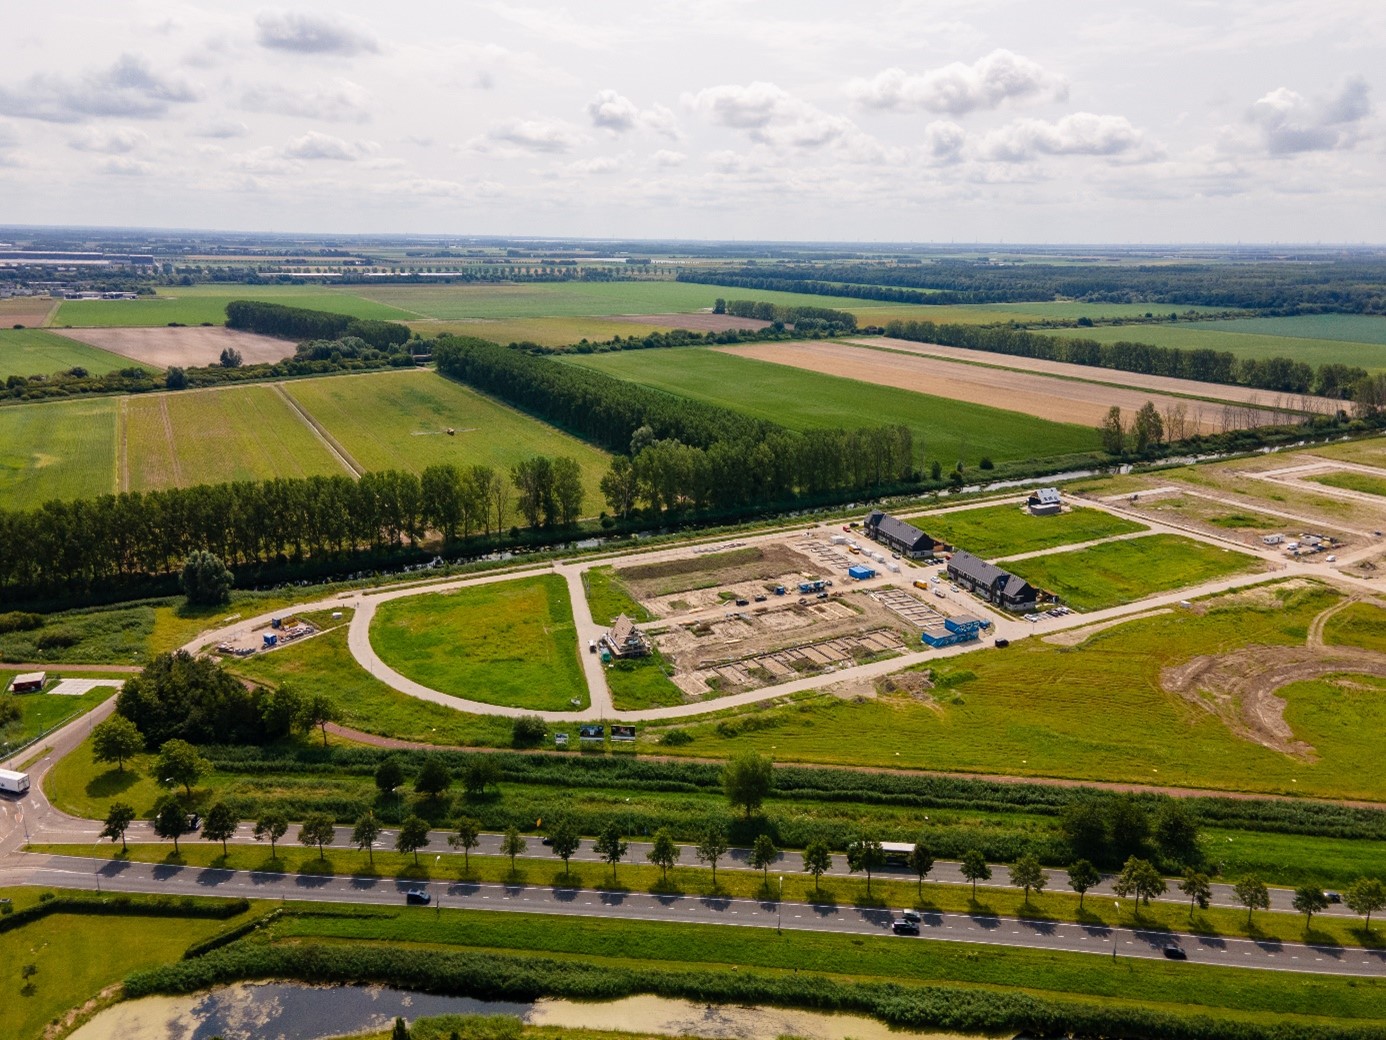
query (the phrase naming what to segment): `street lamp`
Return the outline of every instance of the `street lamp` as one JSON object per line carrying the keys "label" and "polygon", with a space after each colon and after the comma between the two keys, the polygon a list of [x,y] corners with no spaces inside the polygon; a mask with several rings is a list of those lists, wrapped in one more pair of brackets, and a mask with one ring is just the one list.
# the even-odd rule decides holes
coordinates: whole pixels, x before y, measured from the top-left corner
{"label": "street lamp", "polygon": [[[441,909],[441,888],[436,899],[435,911],[436,909],[435,917],[440,919]],[[435,856],[435,870],[439,869],[441,854]]]}
{"label": "street lamp", "polygon": [[779,875],[779,898],[777,902],[777,934],[782,934],[782,911],[783,889],[783,875]]}
{"label": "street lamp", "polygon": [[1116,961],[1117,957],[1117,947],[1120,909],[1119,900],[1114,900],[1114,904],[1118,922],[1114,924],[1113,931],[1113,960]]}

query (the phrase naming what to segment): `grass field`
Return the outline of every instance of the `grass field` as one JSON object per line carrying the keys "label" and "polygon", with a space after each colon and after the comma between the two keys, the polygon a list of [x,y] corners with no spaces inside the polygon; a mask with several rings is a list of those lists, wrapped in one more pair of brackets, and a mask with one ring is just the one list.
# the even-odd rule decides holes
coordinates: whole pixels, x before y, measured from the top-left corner
{"label": "grass field", "polygon": [[618,710],[633,710],[685,703],[686,699],[682,691],[668,677],[669,666],[657,649],[650,657],[617,662],[606,669],[605,674],[612,693],[614,707]]}
{"label": "grass field", "polygon": [[[0,760],[9,757],[10,748],[19,747],[37,736],[87,712],[115,694],[124,678],[115,678],[106,686],[100,687],[80,696],[41,694],[28,694],[15,696],[23,713],[18,723],[0,729]],[[0,672],[0,690],[6,690],[15,672]],[[81,674],[78,678],[99,678],[94,675]],[[14,696],[7,693],[0,693],[0,697]]]}
{"label": "grass field", "polygon": [[1215,328],[1230,332],[1291,338],[1340,341],[1361,344],[1386,345],[1386,317],[1378,315],[1328,314],[1276,317],[1249,317],[1216,322]]}
{"label": "grass field", "polygon": [[1331,645],[1353,646],[1386,653],[1386,610],[1374,604],[1366,603],[1354,603],[1330,618],[1324,628],[1325,642]]}
{"label": "grass field", "polygon": [[667,329],[669,325],[654,325],[603,317],[572,316],[568,317],[525,317],[501,319],[480,319],[447,321],[431,320],[415,320],[408,323],[410,328],[427,338],[445,334],[477,337],[505,344],[516,342],[530,342],[553,347],[575,344],[586,338],[589,342],[605,342],[617,337],[640,337]]}
{"label": "grass field", "polygon": [[1078,507],[1055,516],[1034,517],[1022,506],[1007,504],[974,509],[918,516],[911,521],[932,536],[986,559],[1075,544],[1112,536],[1146,530],[1144,526],[1097,509]]}
{"label": "grass field", "polygon": [[126,401],[125,444],[130,490],[139,491],[231,481],[341,474],[346,471],[276,386],[246,385],[214,390],[135,396]]}
{"label": "grass field", "polygon": [[1064,603],[1083,611],[1095,611],[1139,600],[1158,593],[1201,584],[1223,576],[1253,571],[1262,566],[1259,559],[1175,535],[1155,535],[1103,544],[1081,550],[1038,557],[1017,562],[1010,569],[1037,587],[1058,595]]}
{"label": "grass field", "polygon": [[12,330],[4,329],[0,331],[0,380],[13,376],[50,375],[77,367],[85,368],[91,375],[103,375],[109,372],[130,367],[144,367],[127,358],[39,329]]}
{"label": "grass field", "polygon": [[95,301],[64,301],[50,322],[50,327],[133,326],[166,325],[170,323],[197,325],[204,323],[225,324],[225,305],[232,300],[259,300],[297,307],[342,313],[361,318],[397,320],[414,315],[364,298],[352,292],[328,287],[223,285],[219,284],[184,287],[165,287],[156,297],[144,297],[134,300]]}
{"label": "grass field", "polygon": [[1310,476],[1306,479],[1319,484],[1373,495],[1386,496],[1386,476],[1378,477],[1358,472],[1342,471],[1328,474]]}
{"label": "grass field", "polygon": [[371,643],[384,662],[414,680],[439,691],[481,702],[556,711],[588,706],[589,697],[579,660],[575,626],[566,581],[557,575],[550,575],[465,588],[451,593],[413,596],[389,601],[379,606],[371,630]]}
{"label": "grass field", "polygon": [[566,360],[627,380],[726,407],[794,429],[847,428],[899,423],[914,430],[916,456],[926,460],[940,460],[949,470],[958,459],[973,468],[984,455],[1000,462],[1098,450],[1097,430],[1035,419],[1025,415],[816,373],[698,348],[685,348],[575,356]]}
{"label": "grass field", "polygon": [[1280,335],[1260,330],[1259,322],[1289,320],[1285,319],[1239,319],[1232,322],[1207,321],[1160,325],[1131,325],[1047,330],[1054,335],[1095,340],[1104,343],[1124,341],[1187,349],[1210,349],[1229,352],[1239,358],[1262,358],[1281,356],[1304,362],[1316,368],[1325,363],[1338,363],[1359,366],[1370,371],[1386,371],[1386,343],[1345,341],[1338,338]]}
{"label": "grass field", "polygon": [[0,409],[0,498],[9,508],[33,508],[50,499],[73,499],[108,494],[116,490],[116,400],[111,398],[25,404]]}
{"label": "grass field", "polygon": [[649,611],[633,599],[623,582],[616,576],[614,565],[592,567],[583,573],[583,582],[593,619],[598,624],[611,625],[620,614],[625,614],[635,621],[644,622],[654,619]]}
{"label": "grass field", "polygon": [[[421,472],[427,466],[444,462],[465,466],[484,464],[494,466],[507,476],[512,465],[534,455],[569,456],[582,468],[585,494],[584,513],[594,515],[603,507],[598,484],[610,461],[604,452],[433,372],[399,371],[371,375],[297,381],[284,385],[286,390],[365,471],[398,468]],[[457,431],[453,437],[444,433],[449,426]]]}

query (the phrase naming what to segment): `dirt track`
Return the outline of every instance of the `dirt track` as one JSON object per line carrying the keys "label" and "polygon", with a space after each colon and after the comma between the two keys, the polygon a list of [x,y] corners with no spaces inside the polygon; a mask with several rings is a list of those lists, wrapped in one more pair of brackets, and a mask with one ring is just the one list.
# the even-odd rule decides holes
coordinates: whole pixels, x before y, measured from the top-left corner
{"label": "dirt track", "polygon": [[127,357],[156,368],[216,365],[224,348],[233,347],[241,353],[245,364],[271,363],[292,355],[296,346],[292,341],[219,327],[129,327],[50,330],[66,337]]}

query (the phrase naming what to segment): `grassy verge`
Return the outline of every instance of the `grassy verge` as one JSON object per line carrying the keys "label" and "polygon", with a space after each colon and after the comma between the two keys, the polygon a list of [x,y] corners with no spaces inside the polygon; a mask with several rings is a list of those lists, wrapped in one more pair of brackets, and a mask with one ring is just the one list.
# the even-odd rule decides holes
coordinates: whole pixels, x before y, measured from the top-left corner
{"label": "grassy verge", "polygon": [[[13,749],[20,747],[42,734],[83,715],[114,695],[123,679],[111,679],[111,685],[97,688],[80,696],[59,696],[48,694],[0,695],[6,697],[14,696],[22,711],[19,721],[7,727],[0,728],[0,760],[9,757]],[[12,673],[0,673],[0,689],[12,678]]]}
{"label": "grassy verge", "polygon": [[682,691],[669,677],[670,667],[657,649],[647,658],[617,661],[606,669],[605,674],[612,693],[614,706],[618,710],[636,710],[651,707],[684,704],[686,699]]}
{"label": "grassy verge", "polygon": [[583,573],[583,582],[593,619],[598,624],[611,625],[619,615],[625,614],[635,622],[646,622],[654,620],[654,616],[640,604],[635,601],[622,581],[616,577],[614,567],[609,565],[590,568]]}
{"label": "grassy verge", "polygon": [[1356,472],[1344,472],[1310,476],[1308,480],[1323,485],[1373,495],[1386,496],[1386,477],[1379,477]]}

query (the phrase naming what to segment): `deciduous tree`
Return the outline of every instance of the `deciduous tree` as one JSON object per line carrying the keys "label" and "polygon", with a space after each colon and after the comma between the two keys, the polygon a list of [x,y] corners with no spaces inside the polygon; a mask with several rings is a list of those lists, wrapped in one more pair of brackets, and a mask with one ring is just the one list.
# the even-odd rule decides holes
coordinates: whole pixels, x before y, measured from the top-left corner
{"label": "deciduous tree", "polygon": [[1370,933],[1370,918],[1372,914],[1386,908],[1386,886],[1379,879],[1363,877],[1353,882],[1344,893],[1344,904],[1353,912],[1364,916],[1366,930]]}
{"label": "deciduous tree", "polygon": [[428,822],[417,815],[410,814],[402,823],[395,842],[396,851],[405,854],[413,853],[415,865],[418,865],[418,850],[427,846],[430,842]]}
{"label": "deciduous tree", "polygon": [[826,842],[821,839],[812,839],[806,846],[802,854],[803,862],[803,870],[811,874],[815,881],[815,891],[820,891],[820,880],[822,875],[830,870],[832,865],[831,852]]}
{"label": "deciduous tree", "polygon": [[162,782],[172,782],[184,786],[187,796],[191,798],[192,786],[212,768],[210,762],[200,754],[194,746],[180,738],[166,741],[161,747],[154,768],[155,777]]}
{"label": "deciduous tree", "polygon": [[123,760],[136,754],[143,748],[143,738],[138,729],[130,720],[119,714],[115,714],[94,728],[92,734],[93,756],[97,762],[117,761],[118,771],[123,772]]}
{"label": "deciduous tree", "polygon": [[1235,883],[1234,892],[1239,902],[1248,908],[1248,928],[1251,923],[1254,910],[1259,909],[1268,909],[1270,904],[1268,888],[1260,878],[1254,875],[1248,875]]}
{"label": "deciduous tree", "polygon": [[716,870],[718,860],[728,852],[729,846],[726,824],[720,820],[711,820],[704,825],[696,849],[698,859],[709,864],[712,872],[712,884],[716,888]]}
{"label": "deciduous tree", "polygon": [[128,852],[126,841],[126,834],[128,827],[135,818],[135,811],[130,805],[118,801],[112,803],[106,816],[103,829],[99,836],[103,838],[109,838],[113,841],[119,839],[122,843],[122,852]]}
{"label": "deciduous tree", "polygon": [[189,555],[184,564],[181,577],[182,588],[190,605],[220,605],[230,602],[230,592],[234,583],[234,576],[218,556],[205,550],[197,550]]}
{"label": "deciduous tree", "polygon": [[565,815],[550,820],[547,833],[553,853],[563,860],[565,877],[569,872],[569,859],[580,848],[580,837],[578,829],[573,820]]}
{"label": "deciduous tree", "polygon": [[227,843],[235,834],[241,821],[229,805],[223,801],[218,801],[208,811],[203,823],[202,836],[205,840],[222,842],[224,858],[229,854]]}
{"label": "deciduous tree", "polygon": [[770,759],[753,751],[748,751],[736,755],[728,761],[723,770],[723,786],[730,804],[744,809],[747,819],[761,806],[773,787],[773,765]]}
{"label": "deciduous tree", "polygon": [[472,817],[464,815],[457,820],[455,833],[448,837],[448,844],[454,848],[461,848],[464,853],[464,869],[469,870],[469,851],[479,846],[481,825],[479,821]]}
{"label": "deciduous tree", "polygon": [[335,838],[336,831],[333,818],[325,812],[313,812],[306,816],[299,832],[298,839],[301,845],[318,847],[321,860],[325,860],[325,846],[332,843]]}
{"label": "deciduous tree", "polygon": [[853,873],[860,871],[866,873],[867,887],[867,897],[871,895],[872,873],[884,866],[884,852],[880,841],[874,838],[864,836],[850,844],[846,851],[849,871]]}
{"label": "deciduous tree", "polygon": [[661,868],[663,881],[667,882],[667,871],[679,861],[680,850],[666,828],[659,828],[653,836],[651,850],[646,854],[649,862]]}
{"label": "deciduous tree", "polygon": [[961,863],[961,871],[963,878],[972,883],[972,899],[976,900],[976,887],[978,882],[989,880],[993,874],[981,851],[974,848],[966,852]]}
{"label": "deciduous tree", "polygon": [[357,819],[352,834],[352,842],[360,851],[367,851],[369,862],[373,867],[373,847],[381,832],[381,825],[372,812],[368,811]]}
{"label": "deciduous tree", "polygon": [[603,860],[611,865],[613,874],[613,882],[616,878],[617,863],[625,856],[628,847],[628,842],[624,840],[616,823],[612,821],[607,824],[594,842],[594,849]]}
{"label": "deciduous tree", "polygon": [[1069,887],[1080,895],[1080,910],[1082,909],[1086,891],[1096,886],[1101,880],[1101,874],[1091,862],[1085,859],[1079,859],[1072,863],[1067,872]]}
{"label": "deciduous tree", "polygon": [[257,841],[268,839],[271,843],[272,859],[277,859],[277,841],[283,837],[288,828],[287,818],[281,813],[277,811],[270,811],[263,814],[256,823],[254,830],[254,836]]}
{"label": "deciduous tree", "polygon": [[1036,856],[1027,853],[1019,857],[1010,868],[1010,882],[1013,886],[1022,888],[1024,892],[1024,901],[1027,906],[1030,890],[1041,892],[1048,883],[1048,874],[1043,870]]}
{"label": "deciduous tree", "polygon": [[930,872],[934,864],[934,857],[922,839],[915,843],[909,857],[909,863],[911,870],[917,875],[918,893],[922,898],[922,882]]}
{"label": "deciduous tree", "polygon": [[1292,905],[1298,911],[1306,915],[1306,932],[1311,924],[1313,914],[1327,908],[1330,902],[1321,887],[1314,885],[1301,885],[1295,889]]}
{"label": "deciduous tree", "polygon": [[175,855],[179,854],[179,838],[188,832],[188,815],[182,804],[175,796],[168,795],[161,798],[155,805],[152,821],[153,831],[159,838],[173,841]]}
{"label": "deciduous tree", "polygon": [[766,834],[762,833],[756,836],[750,851],[749,864],[754,869],[762,869],[763,875],[763,884],[768,884],[768,867],[776,862],[779,856],[779,851],[772,839]]}
{"label": "deciduous tree", "polygon": [[1195,906],[1201,909],[1207,909],[1211,899],[1211,883],[1209,878],[1206,874],[1187,868],[1178,886],[1181,892],[1190,898],[1189,916],[1192,921]]}

